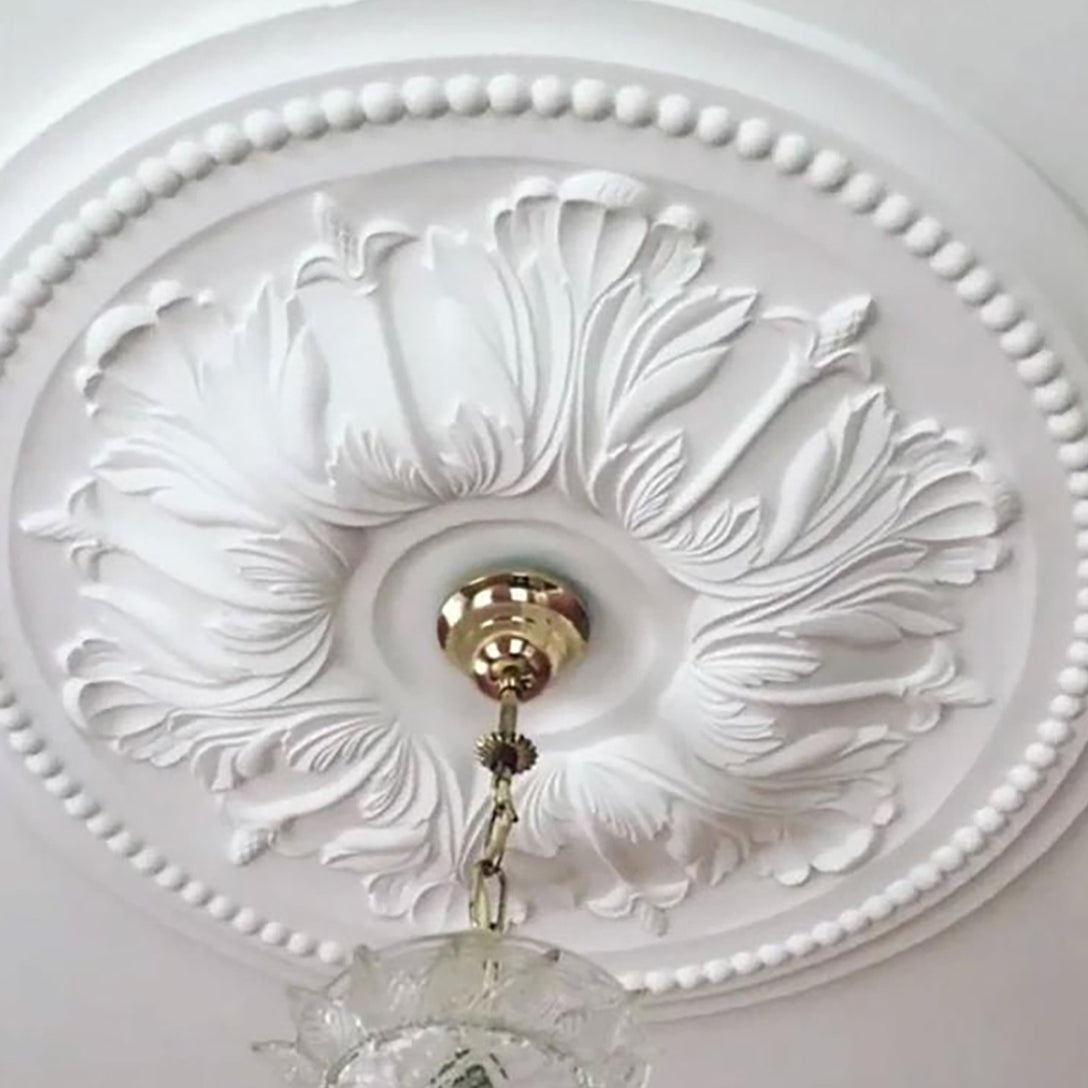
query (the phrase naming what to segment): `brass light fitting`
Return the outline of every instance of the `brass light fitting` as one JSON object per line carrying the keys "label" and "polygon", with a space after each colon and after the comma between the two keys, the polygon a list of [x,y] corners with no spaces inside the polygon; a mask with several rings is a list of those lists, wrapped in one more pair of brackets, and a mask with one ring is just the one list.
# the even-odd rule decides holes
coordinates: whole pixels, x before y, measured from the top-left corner
{"label": "brass light fitting", "polygon": [[589,615],[575,591],[551,575],[533,571],[507,570],[478,576],[457,590],[443,604],[438,620],[438,640],[452,663],[472,678],[483,692],[498,701],[504,688],[514,684],[518,700],[524,702],[538,695],[555,675],[582,656],[590,634]]}
{"label": "brass light fitting", "polygon": [[583,654],[589,635],[588,612],[574,591],[550,575],[529,571],[499,571],[477,577],[453,593],[442,606],[437,625],[438,640],[452,662],[475,682],[482,692],[501,703],[497,728],[477,738],[476,759],[491,774],[491,812],[481,854],[474,864],[469,909],[472,927],[502,933],[507,927],[507,879],[504,866],[506,852],[517,818],[512,787],[514,777],[531,769],[538,757],[534,743],[518,731],[518,704],[539,694],[556,674]]}

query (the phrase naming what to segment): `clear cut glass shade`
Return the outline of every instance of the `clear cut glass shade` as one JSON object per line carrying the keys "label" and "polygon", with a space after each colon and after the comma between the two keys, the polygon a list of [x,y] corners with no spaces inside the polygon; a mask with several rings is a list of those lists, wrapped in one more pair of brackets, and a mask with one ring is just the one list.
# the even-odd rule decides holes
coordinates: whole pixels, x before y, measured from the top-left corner
{"label": "clear cut glass shade", "polygon": [[274,1063],[284,1083],[295,1088],[643,1088],[649,1067],[633,1045],[633,1001],[612,976],[581,956],[527,939],[476,931],[410,941],[379,951],[357,949],[350,969],[322,991],[291,990],[289,996],[297,1035],[295,1041],[256,1043],[253,1049]]}

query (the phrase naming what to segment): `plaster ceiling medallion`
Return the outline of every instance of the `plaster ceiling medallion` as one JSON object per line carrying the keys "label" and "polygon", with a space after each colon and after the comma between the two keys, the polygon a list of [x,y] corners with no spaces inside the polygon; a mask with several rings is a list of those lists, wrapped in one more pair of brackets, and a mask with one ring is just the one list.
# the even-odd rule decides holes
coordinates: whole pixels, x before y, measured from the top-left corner
{"label": "plaster ceiling medallion", "polygon": [[[468,576],[509,565],[554,572],[579,590],[594,633],[584,657],[523,711],[540,759],[518,782],[513,915],[537,934],[596,955],[635,990],[737,988],[885,937],[985,872],[1043,807],[1070,762],[1088,677],[1087,621],[1073,612],[1088,481],[1078,328],[1057,286],[1080,257],[1045,260],[1003,228],[1025,185],[1041,222],[1078,237],[1042,183],[1012,167],[989,201],[937,185],[964,160],[1007,162],[984,139],[949,141],[946,124],[877,81],[752,26],[647,9],[625,71],[591,59],[608,6],[566,24],[588,56],[574,63],[549,31],[525,55],[527,29],[494,12],[495,60],[480,59],[464,27],[424,63],[395,34],[347,64],[339,38],[368,26],[364,9],[309,15],[309,68],[277,69],[299,16],[237,33],[231,46],[263,60],[241,76],[209,45],[171,59],[185,93],[133,122],[123,147],[104,144],[79,190],[45,208],[9,254],[0,309],[0,437],[4,479],[3,721],[15,753],[67,811],[149,878],[147,900],[174,916],[183,902],[249,940],[334,964],[359,940],[377,944],[460,925],[489,807],[488,782],[470,758],[482,708],[433,639],[437,609]],[[734,87],[713,63],[712,43],[750,46]],[[640,42],[662,23],[670,46],[654,65]],[[888,135],[900,121],[931,140],[900,145]],[[108,94],[83,109],[92,121],[116,109]],[[49,135],[75,141],[79,112]],[[669,58],[692,58],[683,80]]]}

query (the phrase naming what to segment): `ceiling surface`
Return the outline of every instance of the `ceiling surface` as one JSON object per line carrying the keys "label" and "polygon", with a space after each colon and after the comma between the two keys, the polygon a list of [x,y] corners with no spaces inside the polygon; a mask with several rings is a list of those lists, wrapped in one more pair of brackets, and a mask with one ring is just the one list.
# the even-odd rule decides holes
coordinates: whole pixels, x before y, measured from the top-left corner
{"label": "ceiling surface", "polygon": [[[1068,107],[1083,98],[1088,16],[1073,2],[899,6],[834,0],[656,5],[620,0],[556,6],[465,3],[38,3],[28,10],[0,1],[0,207],[3,495],[2,718],[13,751],[2,756],[0,1081],[37,1086],[269,1084],[246,1043],[284,1030],[283,983],[325,978],[349,947],[457,924],[481,792],[463,758],[482,708],[430,644],[434,605],[466,569],[519,560],[561,571],[586,590],[596,627],[588,660],[525,718],[544,755],[525,792],[515,877],[533,932],[589,951],[647,997],[659,1084],[1076,1086],[1088,1079],[1085,796],[1081,716],[1088,680],[1084,580],[1088,490],[1082,286],[1088,277],[1088,148]],[[371,370],[352,377],[359,344]]]}

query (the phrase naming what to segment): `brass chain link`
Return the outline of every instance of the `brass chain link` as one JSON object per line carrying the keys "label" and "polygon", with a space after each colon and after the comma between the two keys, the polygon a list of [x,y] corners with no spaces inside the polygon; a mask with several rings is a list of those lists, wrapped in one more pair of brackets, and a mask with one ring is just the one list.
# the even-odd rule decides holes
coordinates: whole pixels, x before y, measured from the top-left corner
{"label": "brass chain link", "polygon": [[471,927],[500,933],[506,930],[508,919],[508,884],[504,867],[505,857],[510,838],[518,818],[512,794],[512,778],[533,766],[537,752],[529,739],[518,734],[519,682],[517,672],[511,672],[504,681],[500,694],[500,712],[497,730],[480,738],[477,743],[477,758],[491,773],[491,811],[482,853],[473,867],[469,909]]}

